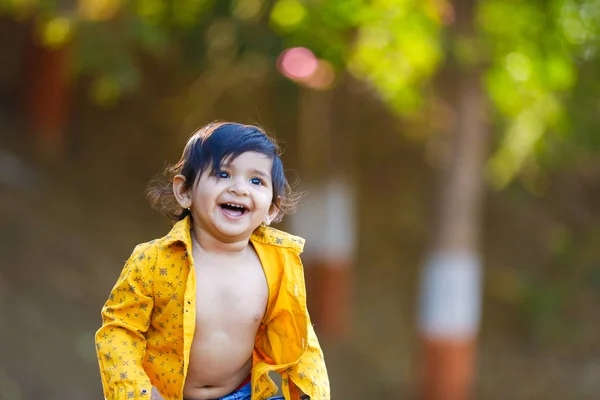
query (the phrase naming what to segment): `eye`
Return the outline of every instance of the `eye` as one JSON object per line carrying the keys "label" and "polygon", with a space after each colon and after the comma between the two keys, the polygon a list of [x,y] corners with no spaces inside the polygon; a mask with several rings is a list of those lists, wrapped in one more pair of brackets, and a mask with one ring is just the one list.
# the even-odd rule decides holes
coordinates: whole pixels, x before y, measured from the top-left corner
{"label": "eye", "polygon": [[217,175],[219,178],[223,178],[226,179],[230,177],[229,173],[228,173],[224,171],[220,171],[220,173],[219,171]]}
{"label": "eye", "polygon": [[253,178],[249,181],[254,185],[262,185],[263,183],[261,179],[257,178]]}

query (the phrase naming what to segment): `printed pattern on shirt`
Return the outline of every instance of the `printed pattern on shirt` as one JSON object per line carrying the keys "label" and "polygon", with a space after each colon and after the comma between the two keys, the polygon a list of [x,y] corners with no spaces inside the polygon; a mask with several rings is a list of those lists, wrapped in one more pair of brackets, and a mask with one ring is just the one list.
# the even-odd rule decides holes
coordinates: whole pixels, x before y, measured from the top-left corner
{"label": "printed pattern on shirt", "polygon": [[[102,311],[103,323],[96,336],[96,345],[105,395],[108,400],[149,399],[152,386],[156,387],[166,400],[181,399],[186,365],[186,353],[189,357],[190,345],[183,340],[194,328],[195,318],[184,318],[185,314],[196,309],[189,299],[196,299],[195,287],[187,287],[192,264],[189,252],[191,248],[190,221],[188,217],[174,226],[167,236],[138,246],[126,263]],[[274,317],[264,331],[281,332],[304,332],[306,336],[297,342],[286,343],[286,357],[296,360],[290,365],[281,365],[283,355],[275,351],[268,355],[269,362],[257,354],[265,354],[267,350],[260,346],[269,342],[258,331],[252,375],[252,400],[266,399],[276,394],[278,388],[268,375],[268,371],[278,371],[282,374],[284,395],[289,399],[289,383],[293,383],[314,400],[330,400],[329,385],[323,354],[308,318],[301,262],[298,255],[302,251],[304,240],[273,228],[261,226],[253,234],[252,241],[263,262],[277,268],[265,268],[268,282],[283,281],[280,287],[269,287],[269,291],[277,289],[277,301],[270,312]],[[279,326],[285,319],[276,316],[295,314],[294,321],[306,321],[308,326]],[[283,280],[272,275],[282,274]]]}

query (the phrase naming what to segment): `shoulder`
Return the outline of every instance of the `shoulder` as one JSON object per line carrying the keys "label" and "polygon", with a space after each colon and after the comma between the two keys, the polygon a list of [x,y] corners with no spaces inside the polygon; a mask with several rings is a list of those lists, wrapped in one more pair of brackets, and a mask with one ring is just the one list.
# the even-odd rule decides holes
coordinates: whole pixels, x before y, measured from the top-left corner
{"label": "shoulder", "polygon": [[171,230],[165,235],[159,238],[154,239],[136,246],[133,252],[153,253],[154,255],[158,255],[174,247],[178,247],[187,248],[191,246],[190,225],[189,217],[172,225]]}
{"label": "shoulder", "polygon": [[300,254],[303,250],[305,242],[305,239],[271,227],[261,225],[252,233],[252,240],[260,243],[294,251]]}
{"label": "shoulder", "polygon": [[180,240],[174,240],[172,236],[166,234],[166,236],[146,242],[138,244],[134,249],[132,253],[132,257],[136,257],[141,260],[145,259],[149,261],[155,260],[165,254],[172,253],[174,249],[185,249],[185,243]]}
{"label": "shoulder", "polygon": [[130,256],[129,261],[134,264],[139,265],[143,265],[152,264],[156,260],[158,253],[159,249],[159,245],[157,240],[152,240],[148,242],[141,243],[135,246]]}

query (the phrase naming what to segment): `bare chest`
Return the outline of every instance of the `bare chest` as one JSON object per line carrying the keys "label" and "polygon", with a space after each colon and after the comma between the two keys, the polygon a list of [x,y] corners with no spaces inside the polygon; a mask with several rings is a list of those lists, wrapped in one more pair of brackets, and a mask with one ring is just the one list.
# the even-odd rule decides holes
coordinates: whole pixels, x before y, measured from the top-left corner
{"label": "bare chest", "polygon": [[258,325],[262,319],[266,310],[269,292],[266,278],[259,260],[257,258],[246,260],[235,265],[225,265],[206,258],[203,263],[197,264],[196,268],[196,316],[199,323],[210,323],[212,327],[223,326]]}

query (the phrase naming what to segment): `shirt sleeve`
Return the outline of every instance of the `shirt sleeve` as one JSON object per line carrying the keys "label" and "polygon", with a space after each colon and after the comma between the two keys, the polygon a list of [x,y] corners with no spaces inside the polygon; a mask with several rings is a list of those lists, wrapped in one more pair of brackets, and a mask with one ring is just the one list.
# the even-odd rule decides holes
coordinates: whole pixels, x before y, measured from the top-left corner
{"label": "shirt sleeve", "polygon": [[139,245],[133,252],[124,267],[102,310],[102,325],[96,334],[96,347],[105,398],[111,400],[150,399],[152,386],[149,379],[144,370],[142,364],[146,349],[146,340],[145,335],[150,325],[150,318],[154,303],[152,285],[152,273],[156,259],[156,249],[148,245]]}
{"label": "shirt sleeve", "polygon": [[308,339],[306,352],[296,365],[287,370],[288,378],[294,385],[288,385],[290,389],[290,397],[295,400],[300,398],[300,394],[295,389],[295,385],[313,400],[330,400],[330,386],[326,367],[322,350],[320,346],[315,331],[309,319],[308,322]]}

